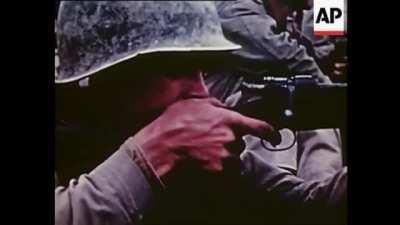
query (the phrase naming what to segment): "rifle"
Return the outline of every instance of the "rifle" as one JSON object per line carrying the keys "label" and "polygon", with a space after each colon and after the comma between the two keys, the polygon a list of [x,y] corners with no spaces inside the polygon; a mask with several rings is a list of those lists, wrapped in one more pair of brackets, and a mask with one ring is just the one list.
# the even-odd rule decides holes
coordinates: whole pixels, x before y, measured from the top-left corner
{"label": "rifle", "polygon": [[289,77],[281,77],[263,76],[261,78],[247,78],[242,84],[242,97],[239,102],[233,109],[245,115],[266,121],[272,125],[277,129],[287,128],[293,131],[302,130],[310,130],[328,128],[336,128],[345,129],[347,116],[347,83],[341,83],[322,84],[318,82],[315,76],[307,75],[296,75]]}

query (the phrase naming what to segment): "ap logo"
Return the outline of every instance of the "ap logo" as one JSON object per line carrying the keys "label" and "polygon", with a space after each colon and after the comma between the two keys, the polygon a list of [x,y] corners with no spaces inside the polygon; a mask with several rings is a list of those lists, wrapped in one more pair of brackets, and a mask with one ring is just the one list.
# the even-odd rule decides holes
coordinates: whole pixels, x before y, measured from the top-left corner
{"label": "ap logo", "polygon": [[345,0],[314,0],[314,35],[332,35],[339,36],[344,35],[345,25],[345,18],[344,8]]}

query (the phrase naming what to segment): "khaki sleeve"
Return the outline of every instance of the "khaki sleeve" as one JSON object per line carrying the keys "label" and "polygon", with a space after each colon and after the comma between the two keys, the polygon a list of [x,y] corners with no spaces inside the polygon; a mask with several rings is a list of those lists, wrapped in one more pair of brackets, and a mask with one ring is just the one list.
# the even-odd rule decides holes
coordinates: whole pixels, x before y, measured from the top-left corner
{"label": "khaki sleeve", "polygon": [[154,197],[154,189],[140,166],[134,161],[130,155],[135,150],[130,138],[112,156],[88,174],[81,175],[78,180],[72,179],[67,187],[57,187],[55,190],[55,224],[60,225],[100,225],[113,224],[117,225],[136,224],[142,219],[143,214],[153,201]]}

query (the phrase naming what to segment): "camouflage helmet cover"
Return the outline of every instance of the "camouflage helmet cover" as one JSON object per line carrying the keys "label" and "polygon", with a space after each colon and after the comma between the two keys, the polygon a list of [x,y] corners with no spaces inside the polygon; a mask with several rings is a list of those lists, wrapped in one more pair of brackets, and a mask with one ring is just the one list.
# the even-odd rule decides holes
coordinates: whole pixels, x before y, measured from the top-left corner
{"label": "camouflage helmet cover", "polygon": [[239,49],[239,45],[234,44],[224,38],[216,9],[212,1],[61,1],[56,24],[57,45],[59,64],[55,79],[55,83],[65,83],[78,80],[91,75],[101,70],[126,60],[131,59],[139,55],[157,52],[185,52],[208,51],[228,51]]}

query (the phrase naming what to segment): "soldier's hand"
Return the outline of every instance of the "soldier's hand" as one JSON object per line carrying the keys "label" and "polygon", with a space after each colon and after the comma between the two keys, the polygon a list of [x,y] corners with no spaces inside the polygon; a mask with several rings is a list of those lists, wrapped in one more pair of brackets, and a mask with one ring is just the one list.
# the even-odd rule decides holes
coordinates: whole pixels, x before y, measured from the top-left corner
{"label": "soldier's hand", "polygon": [[174,169],[179,161],[190,159],[199,162],[202,168],[211,172],[218,172],[223,170],[222,160],[232,155],[224,145],[232,142],[238,137],[245,134],[250,134],[266,138],[270,137],[274,137],[274,128],[265,122],[244,116],[236,112],[226,109],[222,103],[215,99],[209,98],[205,99],[190,99],[177,102],[168,107],[163,114],[137,133],[134,137],[135,142],[141,147],[146,157],[153,167],[158,176],[162,177]]}

